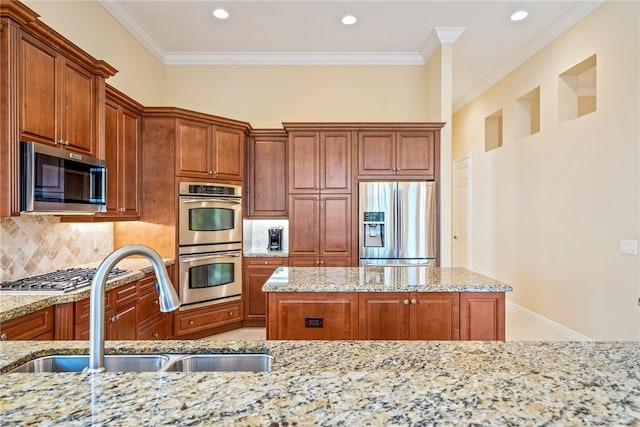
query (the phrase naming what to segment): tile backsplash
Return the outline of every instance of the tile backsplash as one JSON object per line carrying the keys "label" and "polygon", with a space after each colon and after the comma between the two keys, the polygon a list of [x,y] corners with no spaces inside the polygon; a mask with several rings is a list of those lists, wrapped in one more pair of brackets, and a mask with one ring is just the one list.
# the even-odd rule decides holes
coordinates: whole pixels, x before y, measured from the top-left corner
{"label": "tile backsplash", "polygon": [[13,218],[0,218],[0,281],[14,280],[89,263],[100,261],[113,251],[113,223],[61,223],[59,217],[51,216],[22,216]]}

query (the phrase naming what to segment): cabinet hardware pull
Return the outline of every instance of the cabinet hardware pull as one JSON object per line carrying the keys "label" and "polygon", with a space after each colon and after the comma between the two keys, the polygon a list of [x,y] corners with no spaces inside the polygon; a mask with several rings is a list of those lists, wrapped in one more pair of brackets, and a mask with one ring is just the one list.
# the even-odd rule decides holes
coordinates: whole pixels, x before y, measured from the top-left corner
{"label": "cabinet hardware pull", "polygon": [[4,341],[8,339],[8,335],[6,333],[2,333],[0,336],[0,340],[3,341]]}
{"label": "cabinet hardware pull", "polygon": [[404,299],[403,302],[404,305],[408,305],[409,304],[409,300],[408,299]]}
{"label": "cabinet hardware pull", "polygon": [[417,305],[417,300],[415,299],[411,299],[411,304],[415,305],[416,303]]}
{"label": "cabinet hardware pull", "polygon": [[153,303],[154,305],[158,305],[159,304],[159,300],[154,300]]}
{"label": "cabinet hardware pull", "polygon": [[231,311],[229,311],[228,314],[229,316],[233,316],[233,312]]}
{"label": "cabinet hardware pull", "polygon": [[194,325],[194,321],[192,320],[190,320],[189,323],[190,325]]}
{"label": "cabinet hardware pull", "polygon": [[268,261],[264,261],[264,265],[268,265]]}
{"label": "cabinet hardware pull", "polygon": [[155,338],[158,338],[159,336],[159,335],[156,331],[155,334],[154,332],[152,336]]}

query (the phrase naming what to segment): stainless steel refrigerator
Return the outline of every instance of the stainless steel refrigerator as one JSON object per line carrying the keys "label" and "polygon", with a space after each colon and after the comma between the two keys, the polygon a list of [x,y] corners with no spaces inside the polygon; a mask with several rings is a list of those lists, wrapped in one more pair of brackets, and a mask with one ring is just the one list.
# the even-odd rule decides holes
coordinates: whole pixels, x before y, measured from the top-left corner
{"label": "stainless steel refrigerator", "polygon": [[414,182],[383,181],[379,182],[359,182],[359,257],[361,266],[374,265],[412,266],[421,265],[435,265],[436,251],[436,195],[434,182]]}

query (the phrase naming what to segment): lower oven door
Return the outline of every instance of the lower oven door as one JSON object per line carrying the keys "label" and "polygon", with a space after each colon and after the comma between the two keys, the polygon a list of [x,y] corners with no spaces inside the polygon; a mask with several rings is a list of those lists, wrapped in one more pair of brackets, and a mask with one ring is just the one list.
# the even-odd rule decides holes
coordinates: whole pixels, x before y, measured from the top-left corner
{"label": "lower oven door", "polygon": [[182,304],[191,304],[209,302],[225,302],[240,299],[242,287],[242,262],[241,251],[230,251],[228,252],[207,253],[179,256],[179,265],[180,300]]}

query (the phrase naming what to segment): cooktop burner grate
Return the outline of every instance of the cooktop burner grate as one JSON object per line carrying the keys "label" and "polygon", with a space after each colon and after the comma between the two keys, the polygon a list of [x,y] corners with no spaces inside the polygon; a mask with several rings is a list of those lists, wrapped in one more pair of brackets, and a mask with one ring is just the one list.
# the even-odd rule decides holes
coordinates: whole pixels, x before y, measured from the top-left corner
{"label": "cooktop burner grate", "polygon": [[[71,268],[64,270],[58,270],[53,272],[14,281],[0,282],[0,291],[14,291],[21,292],[25,291],[53,293],[65,293],[89,287],[94,276],[97,270],[96,268]],[[113,268],[108,276],[108,280],[110,280],[130,272],[128,270]]]}

